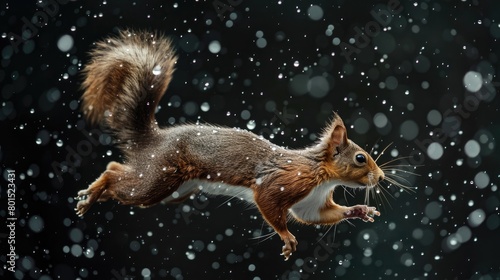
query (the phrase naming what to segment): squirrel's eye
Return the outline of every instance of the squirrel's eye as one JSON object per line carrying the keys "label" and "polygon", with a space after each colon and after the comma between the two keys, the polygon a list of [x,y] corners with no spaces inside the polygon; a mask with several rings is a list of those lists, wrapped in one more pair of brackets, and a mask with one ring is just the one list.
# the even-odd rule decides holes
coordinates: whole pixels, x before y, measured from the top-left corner
{"label": "squirrel's eye", "polygon": [[355,159],[357,164],[362,164],[366,163],[366,156],[364,154],[360,153],[356,155],[355,154]]}

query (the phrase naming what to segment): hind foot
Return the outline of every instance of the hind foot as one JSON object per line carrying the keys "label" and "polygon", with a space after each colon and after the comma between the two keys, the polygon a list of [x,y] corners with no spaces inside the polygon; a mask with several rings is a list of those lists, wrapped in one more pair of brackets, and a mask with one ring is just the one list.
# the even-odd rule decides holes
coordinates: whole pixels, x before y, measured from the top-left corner
{"label": "hind foot", "polygon": [[87,199],[90,194],[89,190],[87,189],[83,189],[85,190],[80,190],[77,194],[77,195],[74,199],[78,201],[81,201]]}
{"label": "hind foot", "polygon": [[85,189],[79,191],[77,197],[74,198],[79,201],[78,202],[75,208],[76,214],[81,217],[87,212],[92,204],[89,200],[91,196],[91,192],[87,189]]}

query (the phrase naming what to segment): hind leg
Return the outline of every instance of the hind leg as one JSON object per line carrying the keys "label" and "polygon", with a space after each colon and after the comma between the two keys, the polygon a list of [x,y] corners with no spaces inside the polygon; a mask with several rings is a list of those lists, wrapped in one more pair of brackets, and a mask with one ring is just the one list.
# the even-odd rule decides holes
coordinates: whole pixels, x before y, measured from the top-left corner
{"label": "hind leg", "polygon": [[106,171],[93,183],[86,189],[79,191],[76,199],[80,200],[77,204],[75,210],[78,216],[82,216],[89,210],[93,203],[97,201],[104,201],[108,199],[113,195],[108,191],[106,191],[110,186],[120,175],[124,177],[127,170],[127,166],[114,162],[110,162],[107,166]]}
{"label": "hind leg", "polygon": [[105,171],[99,178],[86,189],[79,191],[76,199],[79,200],[75,209],[77,216],[83,216],[87,212],[92,205],[101,195],[105,191],[107,183],[108,171]]}
{"label": "hind leg", "polygon": [[[107,164],[107,170],[116,171],[119,175],[120,173],[118,172],[122,172],[130,171],[130,168],[126,168],[125,165],[120,164],[116,162],[113,161]],[[103,191],[101,195],[98,197],[97,202],[104,202],[114,197],[114,194],[110,188],[112,183],[108,182],[107,188]]]}

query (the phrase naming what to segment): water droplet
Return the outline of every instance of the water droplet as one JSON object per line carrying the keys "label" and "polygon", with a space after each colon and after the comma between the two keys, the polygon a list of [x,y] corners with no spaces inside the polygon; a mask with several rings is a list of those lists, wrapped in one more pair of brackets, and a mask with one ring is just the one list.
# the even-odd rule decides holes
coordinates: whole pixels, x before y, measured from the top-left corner
{"label": "water droplet", "polygon": [[434,160],[437,160],[443,156],[444,150],[441,144],[437,142],[434,142],[430,144],[427,149],[427,153],[430,158]]}
{"label": "water droplet", "polygon": [[464,149],[467,156],[471,158],[474,158],[479,155],[481,149],[479,143],[475,140],[469,140],[465,145]]}
{"label": "water droplet", "polygon": [[473,71],[470,71],[465,74],[463,79],[463,83],[466,89],[472,92],[476,92],[480,90],[482,86],[483,82],[483,80],[481,74],[477,72]]}
{"label": "water droplet", "polygon": [[72,49],[73,45],[74,45],[74,41],[72,36],[66,34],[60,37],[57,42],[57,46],[61,52],[67,52]]}
{"label": "water droplet", "polygon": [[323,10],[320,6],[316,5],[313,5],[309,7],[307,11],[308,15],[311,20],[317,21],[322,19],[324,14]]}
{"label": "water droplet", "polygon": [[247,129],[252,130],[256,127],[256,124],[254,120],[249,120],[251,121],[248,121],[247,125]]}
{"label": "water droplet", "polygon": [[484,211],[482,209],[478,209],[474,211],[468,216],[468,222],[471,227],[477,227],[483,223],[485,219],[486,215]]}
{"label": "water droplet", "polygon": [[211,53],[216,54],[220,52],[221,50],[221,45],[219,41],[215,40],[211,42],[210,41],[208,48]]}
{"label": "water droplet", "polygon": [[152,73],[156,76],[161,74],[161,66],[158,65],[154,67]]}
{"label": "water droplet", "polygon": [[488,186],[489,182],[490,182],[490,178],[487,173],[483,172],[478,172],[480,173],[477,173],[474,179],[475,184],[481,189],[482,189]]}
{"label": "water droplet", "polygon": [[196,255],[195,253],[191,251],[187,251],[186,254],[187,258],[190,260],[194,260],[196,256]]}
{"label": "water droplet", "polygon": [[210,110],[210,106],[208,102],[203,102],[200,107],[200,109],[204,112],[206,112]]}

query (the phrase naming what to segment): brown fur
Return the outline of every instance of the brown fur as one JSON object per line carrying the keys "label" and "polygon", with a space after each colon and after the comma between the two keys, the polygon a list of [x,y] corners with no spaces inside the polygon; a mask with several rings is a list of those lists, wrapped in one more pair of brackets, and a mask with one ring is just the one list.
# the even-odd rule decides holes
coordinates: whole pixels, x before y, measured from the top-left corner
{"label": "brown fur", "polygon": [[159,101],[166,90],[171,80],[177,58],[173,50],[171,41],[158,34],[145,32],[123,31],[116,37],[111,37],[103,41],[96,43],[94,50],[90,52],[91,60],[82,71],[86,78],[82,84],[84,91],[82,98],[82,105],[85,116],[91,123],[105,122],[107,126],[113,130],[124,147],[125,152],[136,147],[142,139],[153,133],[158,127],[154,118],[154,114]]}
{"label": "brown fur", "polygon": [[[264,219],[271,225],[284,241],[283,253],[286,260],[296,248],[297,241],[287,228],[287,218],[289,213],[299,221],[308,224],[334,224],[348,218],[360,218],[366,221],[373,221],[372,215],[379,215],[375,208],[362,205],[347,207],[338,205],[333,200],[333,186],[340,184],[356,187],[373,186],[385,176],[369,154],[347,138],[346,129],[340,117],[336,114],[331,123],[325,130],[319,142],[308,148],[300,150],[291,150],[280,147],[248,131],[207,125],[184,125],[159,129],[154,118],[154,111],[171,79],[175,57],[170,41],[161,36],[125,31],[117,38],[113,38],[97,43],[90,62],[85,69],[83,107],[86,117],[93,122],[105,122],[115,133],[126,156],[124,164],[111,162],[104,173],[87,189],[78,193],[80,200],[75,208],[79,216],[85,214],[94,202],[115,199],[123,204],[147,207],[166,199],[171,202],[179,202],[201,189],[190,189],[180,197],[173,196],[185,183],[195,179],[206,184],[218,183],[250,190],[254,201]],[[152,69],[159,64],[162,70],[161,75],[152,75]],[[366,163],[355,162],[357,153],[365,156]],[[310,206],[314,211],[308,213]]]}

